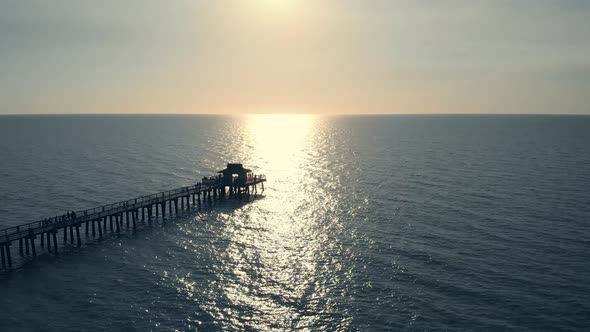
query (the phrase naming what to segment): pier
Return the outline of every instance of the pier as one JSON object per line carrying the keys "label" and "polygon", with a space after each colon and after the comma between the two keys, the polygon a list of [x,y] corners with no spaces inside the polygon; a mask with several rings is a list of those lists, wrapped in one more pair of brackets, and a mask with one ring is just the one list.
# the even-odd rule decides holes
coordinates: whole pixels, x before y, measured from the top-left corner
{"label": "pier", "polygon": [[0,230],[0,262],[4,268],[13,266],[13,252],[11,248],[14,243],[18,242],[18,251],[21,256],[33,257],[37,256],[37,244],[48,252],[58,254],[58,244],[59,238],[63,238],[63,245],[67,244],[81,246],[82,242],[80,233],[82,227],[86,238],[101,239],[109,233],[119,233],[123,230],[136,230],[138,223],[149,224],[158,220],[164,220],[166,215],[177,215],[183,211],[200,207],[205,204],[211,204],[213,200],[238,199],[252,194],[257,195],[259,186],[262,194],[264,190],[264,183],[267,178],[263,175],[255,175],[240,164],[228,164],[226,169],[219,171],[217,176],[205,177],[199,182],[193,185],[135,198],[85,210],[68,212],[62,215],[48,218],[38,221],[7,228]]}

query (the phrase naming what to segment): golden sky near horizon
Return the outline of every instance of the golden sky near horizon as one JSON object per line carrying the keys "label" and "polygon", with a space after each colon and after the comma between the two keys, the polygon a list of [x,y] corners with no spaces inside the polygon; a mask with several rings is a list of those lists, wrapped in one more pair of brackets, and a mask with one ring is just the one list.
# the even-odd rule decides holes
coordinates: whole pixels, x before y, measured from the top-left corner
{"label": "golden sky near horizon", "polygon": [[590,2],[570,0],[476,1],[388,0],[174,0],[168,1],[142,0],[116,1],[32,0],[0,2],[0,113],[383,113],[590,113],[590,102],[587,95],[590,84]]}

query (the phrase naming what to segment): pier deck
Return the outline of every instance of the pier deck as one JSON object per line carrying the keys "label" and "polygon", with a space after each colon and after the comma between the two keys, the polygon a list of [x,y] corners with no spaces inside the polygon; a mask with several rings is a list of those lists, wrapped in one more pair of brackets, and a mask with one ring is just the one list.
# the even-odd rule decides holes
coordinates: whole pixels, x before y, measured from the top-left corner
{"label": "pier deck", "polygon": [[[0,260],[3,267],[12,267],[11,244],[15,241],[19,241],[19,251],[22,256],[37,256],[37,250],[35,243],[35,238],[40,237],[40,246],[44,247],[46,242],[47,251],[57,253],[58,248],[57,239],[58,231],[62,231],[64,244],[68,243],[68,234],[70,243],[74,245],[74,231],[76,235],[76,245],[81,246],[80,227],[85,225],[85,233],[87,237],[91,232],[94,239],[98,231],[98,238],[102,238],[107,231],[107,224],[110,224],[110,231],[114,233],[116,225],[116,232],[120,232],[125,218],[127,230],[131,222],[134,231],[138,221],[151,223],[154,218],[158,218],[160,214],[165,218],[167,202],[169,215],[177,214],[186,208],[190,209],[192,199],[192,206],[199,206],[214,199],[235,198],[258,193],[258,185],[261,185],[261,194],[264,190],[264,183],[267,178],[263,175],[249,176],[240,183],[232,184],[232,180],[224,179],[222,175],[215,177],[203,178],[203,181],[190,186],[139,197],[106,205],[49,218],[0,230]],[[178,205],[179,199],[181,204],[181,211]]]}

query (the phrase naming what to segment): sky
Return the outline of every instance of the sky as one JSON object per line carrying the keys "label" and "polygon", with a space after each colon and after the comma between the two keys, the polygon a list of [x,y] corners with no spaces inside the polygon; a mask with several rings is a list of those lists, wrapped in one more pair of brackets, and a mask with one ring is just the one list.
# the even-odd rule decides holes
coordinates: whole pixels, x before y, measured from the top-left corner
{"label": "sky", "polygon": [[590,114],[590,1],[583,0],[196,0],[0,0],[0,114],[75,113],[350,113],[527,113]]}

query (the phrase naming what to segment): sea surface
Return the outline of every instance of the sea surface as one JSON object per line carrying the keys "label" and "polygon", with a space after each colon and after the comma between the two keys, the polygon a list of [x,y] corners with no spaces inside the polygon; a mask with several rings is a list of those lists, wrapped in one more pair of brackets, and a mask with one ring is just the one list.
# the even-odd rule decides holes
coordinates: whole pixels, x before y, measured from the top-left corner
{"label": "sea surface", "polygon": [[43,252],[35,259],[20,258],[14,244],[12,251],[20,266],[0,273],[0,331],[207,331],[230,330],[390,331],[588,331],[590,327],[590,116],[490,116],[486,115],[394,116],[276,116],[55,115],[51,116],[0,116],[0,227],[8,227],[75,210],[79,210],[191,184],[225,167],[226,162],[238,162],[268,177],[263,196],[245,201],[227,201],[131,232],[111,235],[102,241],[87,240],[81,248],[62,246],[58,256]]}

